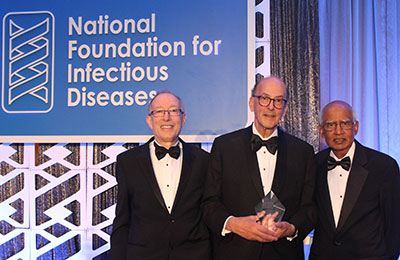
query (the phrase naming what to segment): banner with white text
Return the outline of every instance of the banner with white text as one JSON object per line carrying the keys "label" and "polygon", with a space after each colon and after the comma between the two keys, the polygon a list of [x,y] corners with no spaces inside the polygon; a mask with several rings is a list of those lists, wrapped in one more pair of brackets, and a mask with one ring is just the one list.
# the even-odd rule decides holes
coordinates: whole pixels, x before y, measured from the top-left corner
{"label": "banner with white text", "polygon": [[144,142],[152,133],[145,121],[149,101],[158,91],[169,90],[182,97],[187,120],[182,132],[186,141],[211,142],[215,136],[240,128],[248,124],[248,100],[249,90],[254,83],[254,1],[233,0],[229,1],[204,0],[200,1],[177,0],[171,1],[148,0],[80,1],[49,1],[7,0],[0,3],[1,29],[1,73],[0,142]]}

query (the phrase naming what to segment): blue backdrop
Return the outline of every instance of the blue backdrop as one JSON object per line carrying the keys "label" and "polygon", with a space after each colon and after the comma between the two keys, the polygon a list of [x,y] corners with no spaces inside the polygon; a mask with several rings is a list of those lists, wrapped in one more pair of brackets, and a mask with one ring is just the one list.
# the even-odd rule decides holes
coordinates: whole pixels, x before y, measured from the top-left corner
{"label": "blue backdrop", "polygon": [[[199,141],[213,140],[210,137],[242,127],[247,124],[247,111],[248,89],[253,81],[247,75],[254,75],[254,66],[249,66],[249,41],[254,43],[254,37],[249,37],[247,21],[249,12],[247,1],[231,0],[228,9],[223,2],[209,0],[199,1],[151,1],[99,1],[95,4],[82,1],[23,1],[3,2],[0,14],[3,18],[1,31],[2,39],[2,102],[0,132],[0,142],[14,140],[16,136],[28,138],[17,139],[26,142],[35,142],[46,136],[64,136],[57,141],[69,141],[66,136],[104,136],[132,137],[152,134],[145,122],[148,102],[157,91],[168,89],[176,93],[183,99],[189,119],[183,130],[184,135],[196,136]],[[72,140],[91,142],[90,137]],[[48,139],[56,143],[58,138]],[[253,58],[254,48],[250,51]],[[108,137],[105,141],[113,141]]]}

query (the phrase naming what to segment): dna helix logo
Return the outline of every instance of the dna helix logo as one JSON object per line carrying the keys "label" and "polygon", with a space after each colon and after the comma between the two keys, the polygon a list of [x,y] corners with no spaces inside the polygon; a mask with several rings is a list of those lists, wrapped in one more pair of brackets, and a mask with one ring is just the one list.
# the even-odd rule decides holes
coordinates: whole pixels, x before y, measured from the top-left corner
{"label": "dna helix logo", "polygon": [[5,112],[10,113],[47,113],[52,109],[53,105],[54,79],[53,81],[54,67],[54,17],[52,13],[45,11],[38,12],[14,12],[8,13],[4,16],[3,21],[2,54],[2,107]]}

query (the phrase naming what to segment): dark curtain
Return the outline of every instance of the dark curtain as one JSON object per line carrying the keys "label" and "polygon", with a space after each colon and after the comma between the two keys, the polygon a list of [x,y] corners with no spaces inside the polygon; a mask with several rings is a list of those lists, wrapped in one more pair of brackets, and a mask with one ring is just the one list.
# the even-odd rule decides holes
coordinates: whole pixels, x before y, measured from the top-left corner
{"label": "dark curtain", "polygon": [[270,20],[271,42],[271,74],[280,77],[287,84],[289,91],[290,99],[288,103],[288,112],[280,126],[289,133],[298,137],[308,142],[318,151],[319,145],[319,135],[317,129],[318,124],[319,102],[319,42],[318,19],[318,0],[270,0]]}

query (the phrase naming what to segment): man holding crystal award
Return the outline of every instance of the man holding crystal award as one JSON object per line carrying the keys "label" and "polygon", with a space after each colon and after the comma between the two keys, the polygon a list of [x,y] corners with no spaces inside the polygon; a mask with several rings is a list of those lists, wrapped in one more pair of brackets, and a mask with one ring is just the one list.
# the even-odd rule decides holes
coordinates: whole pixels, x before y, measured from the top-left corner
{"label": "man holding crystal award", "polygon": [[231,259],[243,260],[254,259],[304,259],[303,240],[313,228],[316,221],[316,209],[313,197],[315,183],[316,165],[313,148],[305,142],[282,131],[277,125],[287,111],[288,91],[285,85],[278,77],[267,77],[258,82],[252,91],[252,95],[249,101],[250,110],[254,113],[254,123],[249,127],[223,135],[215,139],[210,156],[210,163],[202,206],[204,220],[215,236],[214,245],[214,256],[216,260]]}

